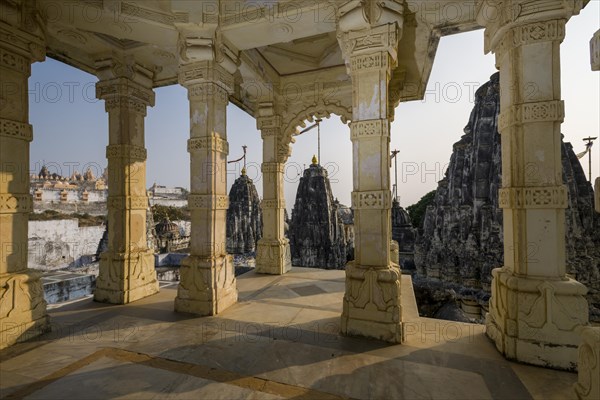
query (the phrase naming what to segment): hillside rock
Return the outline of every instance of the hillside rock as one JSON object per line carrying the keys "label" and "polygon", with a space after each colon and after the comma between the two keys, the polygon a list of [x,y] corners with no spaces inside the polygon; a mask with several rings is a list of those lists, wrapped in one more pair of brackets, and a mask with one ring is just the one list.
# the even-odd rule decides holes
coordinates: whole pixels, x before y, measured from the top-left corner
{"label": "hillside rock", "polygon": [[[415,252],[415,260],[418,277],[415,281],[427,286],[427,280],[440,280],[447,290],[455,290],[458,299],[465,298],[477,301],[485,311],[489,297],[492,269],[503,265],[503,214],[498,205],[498,191],[501,186],[501,139],[497,127],[499,108],[499,75],[495,74],[476,93],[475,105],[461,139],[454,145],[450,163],[445,176],[438,184],[434,204],[427,209],[422,233],[417,241]],[[567,271],[589,288],[590,318],[597,320],[600,316],[600,216],[593,211],[593,192],[573,151],[571,144],[563,142],[562,151],[563,179],[568,188],[569,206],[566,211],[566,229]]]}

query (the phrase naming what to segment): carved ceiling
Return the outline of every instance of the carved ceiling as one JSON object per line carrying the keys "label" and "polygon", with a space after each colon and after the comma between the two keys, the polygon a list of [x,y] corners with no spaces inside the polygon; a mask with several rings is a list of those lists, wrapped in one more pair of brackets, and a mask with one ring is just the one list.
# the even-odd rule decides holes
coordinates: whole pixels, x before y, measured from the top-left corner
{"label": "carved ceiling", "polygon": [[[236,76],[236,88],[232,100],[250,113],[255,112],[257,99],[247,87],[260,82],[266,86],[278,86],[285,77],[310,77],[310,72],[335,69],[344,65],[336,34],[336,8],[346,1],[316,0],[288,0],[270,1],[230,0],[221,3],[223,8],[219,11],[211,8],[214,2],[170,0],[58,0],[51,2],[37,1],[36,5],[39,18],[44,26],[48,55],[92,74],[96,74],[96,61],[115,55],[132,59],[154,74],[154,87],[176,84],[179,58],[178,43],[180,32],[201,35],[218,25],[221,38],[230,48],[239,53],[240,64]],[[405,18],[402,37],[398,47],[399,63],[392,76],[393,108],[398,102],[422,98],[429,76],[440,36],[478,28],[474,13],[462,13],[458,19],[453,13],[446,18],[442,7],[453,5],[475,11],[477,0],[444,0],[433,4],[427,0],[407,1],[404,12]],[[336,72],[334,80],[348,82]],[[431,7],[438,7],[437,14]]]}

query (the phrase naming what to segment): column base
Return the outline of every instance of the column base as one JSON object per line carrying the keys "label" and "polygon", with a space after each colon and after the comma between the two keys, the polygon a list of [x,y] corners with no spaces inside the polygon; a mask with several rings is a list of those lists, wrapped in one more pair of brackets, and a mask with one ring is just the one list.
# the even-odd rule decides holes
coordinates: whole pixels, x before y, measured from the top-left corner
{"label": "column base", "polygon": [[180,269],[181,278],[175,303],[175,311],[179,312],[205,316],[215,315],[220,313],[237,302],[238,295],[232,257],[228,255],[206,258],[191,255],[183,260]]}
{"label": "column base", "polygon": [[50,327],[46,311],[46,306],[40,272],[29,269],[18,273],[8,273],[0,275],[0,350],[13,344],[27,340],[49,331]]}
{"label": "column base", "polygon": [[99,275],[96,282],[96,288],[94,292],[94,301],[113,304],[126,304],[149,296],[159,292],[159,286],[156,276],[154,257],[153,251],[148,250],[129,253],[111,253],[107,252],[102,254],[99,269]]}
{"label": "column base", "polygon": [[343,312],[341,318],[341,328],[342,334],[352,336],[362,336],[395,343],[402,343],[404,339],[401,320],[402,312],[400,301],[400,286],[401,272],[397,265],[391,264],[389,268],[378,269],[370,267],[362,267],[351,262],[346,267],[346,288],[343,303]]}
{"label": "column base", "polygon": [[573,388],[578,399],[585,400],[600,399],[600,327],[586,327],[581,330],[581,343],[579,347],[578,370],[578,379]]}
{"label": "column base", "polygon": [[506,268],[493,269],[492,294],[489,311],[486,317],[486,333],[495,343],[497,348],[506,358],[529,364],[572,371],[576,369],[578,347],[580,340],[578,329],[588,324],[588,306],[585,297],[587,290],[584,285],[570,278],[553,280],[540,278],[517,276]]}
{"label": "column base", "polygon": [[286,238],[280,240],[272,240],[260,239],[257,245],[256,268],[256,272],[259,273],[279,275],[283,275],[291,270],[291,253],[288,239]]}

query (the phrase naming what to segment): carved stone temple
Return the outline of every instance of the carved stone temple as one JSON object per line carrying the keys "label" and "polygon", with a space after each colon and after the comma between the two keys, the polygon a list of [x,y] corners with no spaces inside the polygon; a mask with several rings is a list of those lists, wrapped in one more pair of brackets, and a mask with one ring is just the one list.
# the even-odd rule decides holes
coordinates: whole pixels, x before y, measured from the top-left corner
{"label": "carved stone temple", "polygon": [[331,269],[343,269],[348,261],[347,246],[347,240],[343,222],[338,211],[340,203],[335,201],[326,169],[319,165],[317,159],[313,157],[312,164],[304,171],[299,183],[290,224],[289,235],[292,260],[293,265],[298,266]]}
{"label": "carved stone temple", "polygon": [[[439,182],[434,204],[428,207],[424,223],[424,231],[417,243],[417,266],[419,277],[428,280],[438,280],[446,283],[447,290],[457,290],[464,307],[475,307],[479,304],[486,311],[492,281],[492,269],[503,263],[503,215],[498,194],[502,179],[502,160],[501,137],[498,131],[498,118],[500,107],[500,91],[499,74],[495,73],[476,93],[475,104],[468,123],[464,130],[465,135],[454,146],[446,177]],[[594,193],[570,144],[563,142],[561,146],[562,178],[566,185],[565,233],[567,272],[588,287],[587,298],[592,319],[600,322],[600,215],[594,212]],[[532,261],[541,256],[538,246],[530,243],[528,253]]]}
{"label": "carved stone temple", "polygon": [[[227,184],[227,106],[230,101],[255,118],[262,140],[262,237],[257,244],[256,273],[283,275],[291,270],[290,244],[285,235],[284,167],[293,148],[293,137],[309,122],[335,114],[348,124],[348,139],[352,141],[355,258],[345,266],[345,283],[339,323],[341,334],[402,343],[415,325],[407,321],[409,307],[402,303],[410,288],[392,254],[390,171],[390,129],[399,103],[423,99],[440,37],[480,29],[485,40],[484,53],[494,53],[502,84],[512,89],[501,91],[498,130],[502,138],[502,178],[498,188],[503,220],[503,262],[491,271],[491,297],[485,332],[505,357],[525,363],[571,369],[576,365],[582,329],[588,325],[587,287],[568,274],[570,262],[565,239],[569,190],[563,179],[561,131],[565,107],[561,97],[560,51],[567,29],[588,1],[558,0],[332,1],[328,0],[253,2],[242,0],[216,1],[117,0],[69,1],[1,0],[0,5],[0,77],[3,90],[0,111],[0,344],[3,348],[45,332],[50,327],[40,277],[27,266],[28,215],[32,212],[29,169],[29,146],[44,126],[31,126],[28,105],[30,65],[51,57],[97,77],[96,96],[105,106],[107,123],[108,249],[102,253],[94,300],[129,307],[128,303],[160,297],[152,250],[148,246],[146,224],[147,205],[145,123],[148,108],[155,106],[155,88],[181,84],[187,91],[190,120],[188,148],[191,174],[188,204],[191,215],[190,255],[182,263],[173,312],[203,316],[220,314],[238,301],[237,281],[226,244]],[[592,363],[581,363],[582,370],[598,372]],[[583,347],[585,354],[598,355],[598,349]],[[593,393],[583,380],[581,394]],[[529,83],[540,89],[532,96],[528,91]]]}
{"label": "carved stone temple", "polygon": [[262,212],[260,206],[260,200],[252,179],[248,177],[243,168],[241,176],[236,179],[229,192],[229,207],[227,211],[226,227],[227,231],[227,252],[233,254],[246,254],[255,252],[256,248],[256,244],[262,235]]}

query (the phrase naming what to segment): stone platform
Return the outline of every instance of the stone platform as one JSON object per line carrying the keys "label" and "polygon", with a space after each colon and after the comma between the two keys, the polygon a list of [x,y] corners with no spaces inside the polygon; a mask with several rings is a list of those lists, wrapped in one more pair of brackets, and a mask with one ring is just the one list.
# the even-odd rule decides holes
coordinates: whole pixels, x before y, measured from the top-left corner
{"label": "stone platform", "polygon": [[192,317],[173,312],[177,283],[161,287],[160,294],[123,306],[100,304],[87,299],[50,310],[53,331],[32,341],[18,344],[0,352],[0,397],[5,398],[56,399],[154,398],[191,399],[318,399],[566,399],[573,398],[572,385],[577,379],[577,374],[545,369],[508,362],[496,350],[492,342],[484,335],[483,326],[418,317],[410,277],[403,276],[402,298],[406,344],[394,345],[370,340],[340,336],[340,318],[344,288],[344,271],[294,268],[284,276],[260,275],[252,271],[238,277],[239,302],[216,317]]}

